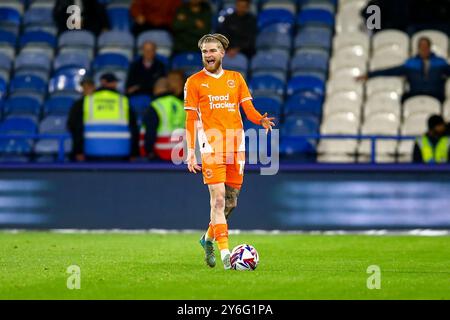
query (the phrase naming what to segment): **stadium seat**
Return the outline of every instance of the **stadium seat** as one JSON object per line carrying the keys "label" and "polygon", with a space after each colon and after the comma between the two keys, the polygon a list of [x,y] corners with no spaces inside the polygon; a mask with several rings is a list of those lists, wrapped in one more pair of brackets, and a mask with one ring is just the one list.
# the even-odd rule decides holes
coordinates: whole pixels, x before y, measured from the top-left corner
{"label": "stadium seat", "polygon": [[315,71],[327,73],[328,69],[328,64],[329,56],[327,52],[321,49],[314,49],[304,48],[298,51],[297,51],[295,55],[292,59],[290,64],[291,72],[302,71]]}
{"label": "stadium seat", "polygon": [[311,116],[306,115],[300,116],[294,116],[296,115],[286,118],[281,128],[281,136],[298,136],[316,134],[319,132],[319,119],[316,117],[311,115]]}
{"label": "stadium seat", "polygon": [[[336,20],[335,27],[336,33],[341,34],[348,34],[358,32],[363,24],[363,19],[360,13],[362,11],[350,6],[346,5],[345,7],[340,6],[339,10],[336,15],[335,20]],[[352,1],[350,4],[359,2],[357,1]],[[361,3],[366,1],[358,1]]]}
{"label": "stadium seat", "polygon": [[191,75],[195,73],[200,71],[203,67],[202,61],[201,54],[196,52],[193,52],[189,53],[181,53],[174,56],[172,60],[172,69],[180,69],[184,71],[186,75],[190,76]]}
{"label": "stadium seat", "polygon": [[103,71],[110,70],[108,71],[115,70],[127,70],[129,65],[128,58],[120,54],[116,53],[105,53],[97,55],[93,63],[93,69],[96,71]]}
{"label": "stadium seat", "polygon": [[389,94],[385,94],[381,93],[382,94],[375,94],[370,97],[366,102],[364,108],[364,118],[367,119],[372,115],[378,113],[393,113],[396,117],[401,118],[401,105],[399,99],[392,99]]}
{"label": "stadium seat", "polygon": [[133,58],[134,42],[134,38],[132,34],[128,32],[120,31],[106,31],[101,33],[98,39],[98,49],[99,53],[119,53],[123,54],[127,56],[130,62]]}
{"label": "stadium seat", "polygon": [[278,33],[268,32],[260,32],[256,39],[256,49],[259,50],[272,49],[272,48],[285,50],[290,51],[291,50],[292,42],[291,36],[287,33],[282,33],[276,32]]}
{"label": "stadium seat", "polygon": [[314,162],[316,153],[315,141],[311,139],[307,139],[300,137],[284,136],[280,138],[280,143],[279,152],[282,158],[288,160],[294,160],[298,163],[307,162]]}
{"label": "stadium seat", "polygon": [[130,11],[128,7],[129,6],[124,6],[119,4],[117,5],[113,4],[107,7],[107,13],[111,27],[112,30],[125,31],[129,31],[130,29],[131,22],[130,15]]}
{"label": "stadium seat", "polygon": [[251,68],[254,76],[258,71],[260,75],[261,74],[273,74],[277,73],[280,74],[280,77],[285,78],[288,68],[288,58],[283,53],[279,52],[265,51],[267,52],[259,52],[254,55],[251,62]]}
{"label": "stadium seat", "polygon": [[394,96],[400,97],[404,91],[404,80],[400,77],[376,77],[369,79],[366,83],[366,96],[368,99],[372,95],[379,92],[385,92],[390,93]]}
{"label": "stadium seat", "polygon": [[296,0],[269,0],[264,2],[262,5],[262,9],[264,10],[269,9],[283,9],[295,14],[296,10],[297,10],[296,5]]}
{"label": "stadium seat", "polygon": [[[39,126],[39,134],[67,134],[67,116],[58,116],[52,115],[43,119]],[[53,139],[39,139],[34,146],[34,150],[37,155],[42,155],[57,154],[59,151],[59,147],[60,141]],[[72,143],[71,139],[66,139],[64,143],[64,147],[65,153],[69,153],[71,151]]]}
{"label": "stadium seat", "polygon": [[259,12],[257,24],[258,24],[258,29],[260,30],[272,24],[281,23],[293,25],[295,22],[295,17],[293,13],[288,10],[284,9],[266,9]]}
{"label": "stadium seat", "polygon": [[[423,113],[415,113],[405,119],[401,127],[401,136],[416,136],[418,137],[422,135],[428,130],[427,126],[427,122],[429,117],[430,116],[428,112]],[[398,148],[398,162],[412,162],[412,157],[413,149],[415,141],[413,140],[403,140],[399,141]]]}
{"label": "stadium seat", "polygon": [[[376,113],[366,119],[361,128],[361,133],[364,135],[382,135],[397,136],[399,127],[399,118],[392,113]],[[397,140],[376,140],[376,154],[377,156],[381,154],[393,157],[396,151],[397,145]],[[371,153],[371,140],[362,140],[359,145],[358,149],[358,153],[366,156],[361,158],[364,162],[368,161],[368,157]]]}
{"label": "stadium seat", "polygon": [[354,79],[346,78],[342,79],[335,78],[328,80],[326,87],[327,93],[327,97],[335,97],[339,96],[347,99],[357,101],[361,104],[363,97],[363,84],[355,81]]}
{"label": "stadium seat", "polygon": [[359,131],[359,126],[360,122],[359,117],[356,117],[354,113],[350,112],[340,112],[338,113],[334,113],[325,118],[321,125],[320,129],[320,133],[324,135],[332,135],[336,134],[341,135],[357,135]]}
{"label": "stadium seat", "polygon": [[47,86],[45,81],[37,76],[31,75],[20,75],[15,77],[11,80],[10,87],[10,93],[23,92],[29,92],[29,93],[33,92],[43,94],[45,94]]}
{"label": "stadium seat", "polygon": [[281,114],[281,103],[275,99],[270,97],[258,97],[253,99],[253,103],[256,109],[262,114],[266,113],[267,112],[269,116],[275,117],[277,119],[274,121],[279,121],[279,118]]}
{"label": "stadium seat", "polygon": [[361,114],[361,105],[360,101],[352,100],[337,96],[327,97],[323,106],[324,119],[335,113],[345,112],[349,112],[354,113],[355,117],[359,118]]}
{"label": "stadium seat", "polygon": [[450,122],[450,100],[447,99],[444,103],[442,109],[443,109],[442,114],[446,122]]}
{"label": "stadium seat", "polygon": [[403,116],[405,120],[410,116],[415,113],[428,113],[429,115],[434,114],[441,114],[441,105],[438,99],[429,96],[420,96],[416,96],[409,98],[404,102],[403,107]]}
{"label": "stadium seat", "polygon": [[88,70],[90,69],[91,61],[88,55],[84,54],[80,52],[79,53],[75,52],[63,52],[58,55],[55,59],[53,63],[54,72],[57,73],[64,69],[69,68],[75,68]]}
{"label": "stadium seat", "polygon": [[5,79],[1,78],[0,79],[0,109],[2,106],[3,102],[3,98],[5,98],[7,93],[7,81]]}
{"label": "stadium seat", "polygon": [[49,84],[49,93],[62,92],[66,93],[68,92],[73,93],[77,92],[81,92],[80,79],[86,74],[85,69],[73,68],[65,68],[57,73],[50,79]]}
{"label": "stadium seat", "polygon": [[262,76],[253,77],[249,83],[249,87],[252,92],[252,96],[270,96],[275,95],[281,97],[284,95],[284,82],[279,79],[275,77],[270,75],[265,75],[267,76],[262,75]]}
{"label": "stadium seat", "polygon": [[312,48],[318,48],[323,49],[329,51],[331,46],[332,33],[330,29],[321,27],[306,27],[301,29],[295,38],[294,42],[294,46],[297,50],[305,47]]}
{"label": "stadium seat", "polygon": [[17,57],[15,61],[15,71],[17,72],[23,70],[28,71],[37,70],[41,71],[46,74],[50,73],[51,67],[51,60],[49,56],[45,54],[36,52],[21,52]]}
{"label": "stadium seat", "polygon": [[157,53],[164,56],[169,57],[172,55],[173,46],[173,42],[172,37],[168,31],[164,30],[151,30],[143,32],[138,36],[137,41],[137,46],[140,51],[141,46],[142,48],[143,43],[149,41],[155,43],[157,46]]}
{"label": "stadium seat", "polygon": [[308,26],[323,26],[334,27],[334,14],[326,9],[318,9],[313,8],[301,10],[297,17],[297,25],[301,27]]}
{"label": "stadium seat", "polygon": [[384,51],[387,49],[391,52],[397,52],[405,57],[409,55],[409,46],[410,42],[409,37],[405,32],[399,30],[387,29],[378,32],[373,36],[372,43],[372,49],[375,56],[379,51]]}
{"label": "stadium seat", "polygon": [[48,99],[45,103],[44,108],[44,113],[50,115],[67,115],[69,112],[75,101],[75,98],[70,96],[55,96],[57,97],[52,97]]}
{"label": "stadium seat", "polygon": [[335,52],[337,52],[345,48],[349,48],[357,55],[368,56],[369,49],[370,45],[370,40],[368,35],[364,33],[360,32],[353,32],[350,37],[348,34],[337,34],[333,39],[333,48]]}
{"label": "stadium seat", "polygon": [[320,79],[316,77],[310,76],[297,76],[290,79],[287,85],[287,94],[290,96],[300,92],[311,92],[318,95],[323,96],[325,91],[325,83]]}
{"label": "stadium seat", "polygon": [[[30,28],[40,27],[44,28],[49,27],[53,27],[54,25],[53,12],[52,7],[48,6],[36,6],[30,8],[26,11],[24,15],[23,22],[25,30],[30,30]],[[38,0],[34,2],[39,2]]]}
{"label": "stadium seat", "polygon": [[57,41],[56,37],[52,34],[48,32],[42,31],[26,31],[20,38],[20,47],[22,48],[29,45],[42,47],[46,46],[51,48],[55,48],[57,43]]}
{"label": "stadium seat", "polygon": [[334,14],[336,6],[334,2],[333,1],[319,0],[321,1],[311,0],[299,0],[302,4],[301,8],[302,10],[307,9],[320,9],[328,11],[333,14]]}
{"label": "stadium seat", "polygon": [[21,13],[17,8],[10,6],[5,6],[4,4],[0,4],[0,29],[10,32],[14,34],[18,34],[20,25],[21,23]]}
{"label": "stadium seat", "polygon": [[0,70],[3,70],[7,72],[8,73],[10,72],[12,65],[12,59],[7,55],[1,52],[0,53]]}
{"label": "stadium seat", "polygon": [[11,58],[12,60],[15,56],[15,50],[17,38],[15,34],[7,31],[3,30],[0,29],[0,53],[4,54]]}
{"label": "stadium seat", "polygon": [[[0,134],[20,135],[27,134],[36,134],[37,130],[36,123],[28,118],[16,117],[12,117],[3,121],[0,125]],[[7,139],[0,139],[0,154],[5,155],[26,155],[31,153],[32,149],[33,141],[27,138],[9,138]]]}
{"label": "stadium seat", "polygon": [[95,46],[95,36],[92,32],[85,30],[69,30],[62,33],[59,37],[58,42],[59,52],[60,54],[65,52],[77,50],[82,51],[88,52],[91,59],[93,58],[93,53]]}
{"label": "stadium seat", "polygon": [[412,37],[411,42],[412,55],[416,55],[418,49],[417,47],[419,39],[424,36],[430,38],[432,43],[432,47],[431,48],[436,54],[446,58],[448,57],[448,51],[449,47],[448,40],[448,36],[444,33],[440,31],[434,30],[424,30],[414,34]]}
{"label": "stadium seat", "polygon": [[11,97],[7,100],[5,102],[3,107],[3,111],[4,115],[8,116],[15,115],[24,115],[39,116],[41,111],[41,106],[40,101],[31,97],[27,96],[19,96],[15,97]]}
{"label": "stadium seat", "polygon": [[370,62],[370,70],[373,71],[392,67],[397,66],[403,65],[405,61],[405,57],[400,55],[395,54],[391,52],[383,52],[381,53],[376,54],[378,55],[373,56]]}
{"label": "stadium seat", "polygon": [[445,86],[445,94],[446,98],[449,98],[450,96],[450,79],[447,79]]}
{"label": "stadium seat", "polygon": [[322,113],[322,103],[323,99],[321,95],[314,94],[313,92],[303,92],[289,97],[284,106],[284,115],[299,114],[306,114],[313,115],[317,117],[320,117]]}
{"label": "stadium seat", "polygon": [[[358,142],[357,143],[357,139],[336,139],[324,138],[319,141],[317,148],[317,153],[324,155],[346,155],[351,154],[351,155],[355,154]],[[351,160],[347,162],[351,162]]]}
{"label": "stadium seat", "polygon": [[223,67],[226,69],[237,71],[239,72],[246,78],[248,71],[248,66],[249,64],[248,59],[244,54],[240,53],[237,54],[237,55],[233,57],[229,57],[228,55],[225,56],[223,60]]}

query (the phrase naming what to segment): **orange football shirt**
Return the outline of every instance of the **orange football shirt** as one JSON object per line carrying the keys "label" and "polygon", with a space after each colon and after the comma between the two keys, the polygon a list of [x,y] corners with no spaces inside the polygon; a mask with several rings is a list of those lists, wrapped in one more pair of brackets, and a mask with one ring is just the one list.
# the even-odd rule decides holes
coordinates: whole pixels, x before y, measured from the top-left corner
{"label": "orange football shirt", "polygon": [[201,153],[224,152],[228,153],[245,151],[245,138],[242,120],[239,106],[244,102],[252,99],[251,95],[243,77],[239,72],[224,70],[219,74],[213,74],[204,69],[199,72],[189,77],[185,84],[184,95],[184,108],[187,110],[193,110],[197,112],[199,120],[197,123],[197,135]]}

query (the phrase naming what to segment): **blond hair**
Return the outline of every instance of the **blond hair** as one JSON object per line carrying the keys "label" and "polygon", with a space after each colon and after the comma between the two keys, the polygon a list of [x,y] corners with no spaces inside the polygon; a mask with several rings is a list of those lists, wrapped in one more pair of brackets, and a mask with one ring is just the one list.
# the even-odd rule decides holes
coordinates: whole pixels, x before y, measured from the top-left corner
{"label": "blond hair", "polygon": [[225,50],[228,48],[229,44],[229,40],[224,35],[217,33],[213,34],[207,34],[202,37],[198,42],[198,46],[201,51],[203,43],[208,43],[213,42],[218,43],[219,48]]}

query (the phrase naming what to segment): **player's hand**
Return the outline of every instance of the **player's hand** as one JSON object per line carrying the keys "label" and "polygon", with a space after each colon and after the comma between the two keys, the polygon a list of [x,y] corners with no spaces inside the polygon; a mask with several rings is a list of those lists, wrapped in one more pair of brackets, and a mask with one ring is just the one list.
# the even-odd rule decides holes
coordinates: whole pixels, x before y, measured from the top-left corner
{"label": "player's hand", "polygon": [[261,126],[266,129],[266,133],[267,133],[272,130],[272,127],[275,126],[275,123],[272,121],[276,119],[273,117],[268,117],[267,112],[266,112],[261,120]]}
{"label": "player's hand", "polygon": [[368,77],[365,73],[365,75],[361,75],[355,78],[356,81],[361,82],[365,81],[369,78]]}
{"label": "player's hand", "polygon": [[195,155],[195,151],[193,150],[188,150],[187,161],[188,166],[188,170],[193,173],[197,173],[197,171],[201,171],[201,167],[197,164],[197,160]]}

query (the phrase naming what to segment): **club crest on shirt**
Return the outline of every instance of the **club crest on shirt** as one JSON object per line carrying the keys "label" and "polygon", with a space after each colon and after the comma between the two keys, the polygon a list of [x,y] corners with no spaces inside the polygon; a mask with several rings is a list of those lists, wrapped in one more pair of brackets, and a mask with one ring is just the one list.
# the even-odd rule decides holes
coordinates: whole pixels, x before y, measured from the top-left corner
{"label": "club crest on shirt", "polygon": [[211,179],[213,177],[213,173],[211,169],[207,169],[206,168],[205,173],[206,178]]}
{"label": "club crest on shirt", "polygon": [[228,79],[227,84],[229,87],[230,88],[234,88],[235,86],[235,81],[233,80],[229,80]]}

